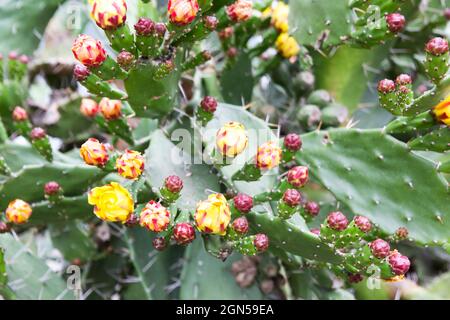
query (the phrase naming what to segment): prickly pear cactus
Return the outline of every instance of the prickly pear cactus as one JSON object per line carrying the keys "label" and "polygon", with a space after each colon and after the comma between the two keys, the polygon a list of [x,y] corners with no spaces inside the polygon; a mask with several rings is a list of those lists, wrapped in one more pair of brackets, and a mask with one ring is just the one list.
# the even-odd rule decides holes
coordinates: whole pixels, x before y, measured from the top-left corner
{"label": "prickly pear cactus", "polygon": [[403,299],[442,298],[447,276],[434,277],[448,271],[450,248],[449,176],[450,170],[450,88],[448,32],[450,11],[441,1],[354,0],[330,1],[321,0],[263,1],[239,0],[171,0],[166,4],[137,0],[91,0],[84,2],[47,1],[40,6],[31,1],[6,1],[0,10],[0,34],[5,38],[0,48],[0,299],[368,299],[389,296],[396,289]]}

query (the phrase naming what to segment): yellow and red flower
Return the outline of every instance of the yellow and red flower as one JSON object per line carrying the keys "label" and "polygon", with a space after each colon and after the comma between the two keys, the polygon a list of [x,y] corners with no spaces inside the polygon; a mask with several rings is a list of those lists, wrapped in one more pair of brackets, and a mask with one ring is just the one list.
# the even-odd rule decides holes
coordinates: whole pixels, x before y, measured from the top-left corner
{"label": "yellow and red flower", "polygon": [[102,64],[105,60],[107,56],[106,52],[102,45],[100,41],[96,40],[90,36],[82,34],[77,37],[73,44],[72,49],[75,58],[84,65],[88,67],[96,67]]}
{"label": "yellow and red flower", "polygon": [[131,150],[126,150],[116,161],[116,167],[119,174],[123,177],[127,179],[132,179],[134,180],[139,178],[142,173],[144,169],[144,159],[140,152],[135,151]]}
{"label": "yellow and red flower", "polygon": [[232,21],[239,22],[248,20],[252,15],[253,13],[253,8],[252,1],[244,0],[237,0],[237,1],[230,5],[231,6],[226,7],[226,12],[228,16]]}
{"label": "yellow and red flower", "polygon": [[208,199],[200,202],[197,207],[194,217],[197,227],[201,232],[214,234],[225,235],[227,226],[230,222],[231,218],[230,208],[226,199],[223,195],[219,193],[220,194],[213,194],[209,195]]}
{"label": "yellow and red flower", "polygon": [[99,218],[106,221],[115,222],[120,222],[124,223],[128,220],[134,209],[134,203],[129,191],[119,184],[115,182],[111,182],[111,183],[101,187],[97,187],[91,190],[88,195],[88,203],[94,206],[94,214]]}
{"label": "yellow and red flower", "polygon": [[168,13],[170,21],[175,24],[180,25],[186,25],[192,22],[195,18],[199,10],[199,6],[197,0],[169,0],[168,5]]}
{"label": "yellow and red flower", "polygon": [[97,139],[93,138],[89,138],[80,148],[80,156],[82,157],[86,164],[91,165],[103,167],[107,162],[109,158],[107,150],[104,144],[100,143]]}
{"label": "yellow and red flower", "polygon": [[170,214],[169,210],[159,203],[152,200],[146,204],[141,213],[140,218],[140,225],[154,232],[161,232],[166,230],[170,223]]}
{"label": "yellow and red flower", "polygon": [[102,98],[99,104],[99,108],[105,119],[109,120],[113,120],[118,118],[121,116],[122,102],[119,100],[115,100],[104,97],[105,98]]}
{"label": "yellow and red flower", "polygon": [[80,112],[85,116],[91,118],[96,116],[99,111],[99,107],[96,101],[92,99],[87,98],[83,98],[81,101],[80,108]]}
{"label": "yellow and red flower", "polygon": [[281,159],[282,151],[280,147],[274,141],[269,141],[260,146],[258,149],[256,157],[256,165],[259,169],[264,170],[268,170],[273,168],[279,165]]}
{"label": "yellow and red flower", "polygon": [[298,54],[300,50],[300,47],[295,39],[287,33],[281,33],[277,38],[275,44],[276,47],[279,52],[283,57],[288,59]]}
{"label": "yellow and red flower", "polygon": [[91,16],[95,21],[98,26],[103,29],[115,29],[121,26],[125,23],[126,19],[127,9],[127,5],[125,0],[91,0],[90,3],[92,7],[91,12]]}
{"label": "yellow and red flower", "polygon": [[9,222],[17,224],[21,224],[26,223],[29,219],[32,213],[32,209],[30,205],[26,202],[20,199],[16,199],[12,201],[11,201],[8,206],[6,210],[6,218]]}
{"label": "yellow and red flower", "polygon": [[288,26],[289,5],[288,5],[283,2],[278,2],[272,11],[271,22],[272,25],[279,31],[283,33],[287,32],[289,27]]}
{"label": "yellow and red flower", "polygon": [[228,157],[235,157],[243,151],[247,147],[248,143],[248,139],[246,131],[244,126],[237,122],[227,122],[216,134],[216,144],[217,148],[222,155]]}
{"label": "yellow and red flower", "polygon": [[433,108],[433,112],[436,116],[437,120],[447,125],[448,126],[450,126],[450,96],[447,96],[444,101],[441,102]]}

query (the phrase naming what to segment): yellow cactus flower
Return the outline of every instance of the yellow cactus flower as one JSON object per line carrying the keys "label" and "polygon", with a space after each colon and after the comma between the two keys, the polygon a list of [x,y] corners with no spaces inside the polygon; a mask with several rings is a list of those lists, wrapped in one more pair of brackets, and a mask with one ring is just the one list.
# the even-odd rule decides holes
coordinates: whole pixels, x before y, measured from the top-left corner
{"label": "yellow cactus flower", "polygon": [[277,38],[275,44],[277,49],[283,57],[288,59],[298,54],[300,50],[300,48],[296,40],[291,36],[290,37],[288,33],[281,33]]}
{"label": "yellow cactus flower", "polygon": [[228,157],[235,157],[243,151],[247,147],[248,143],[248,139],[246,131],[244,126],[237,122],[228,122],[220,129],[218,131],[216,135],[216,144],[217,148],[222,155]]}
{"label": "yellow cactus flower", "polygon": [[97,187],[91,190],[88,195],[88,203],[94,206],[94,214],[99,218],[105,221],[125,223],[128,219],[134,210],[134,203],[129,191],[116,182],[111,182],[111,183],[101,187]]}
{"label": "yellow cactus flower", "polygon": [[264,170],[268,170],[273,168],[279,165],[281,159],[282,151],[275,142],[269,141],[260,146],[258,149],[256,157],[256,165],[259,169]]}
{"label": "yellow cactus flower", "polygon": [[283,2],[278,2],[276,6],[274,8],[272,12],[271,23],[277,30],[285,34],[288,30],[288,24],[289,6]]}
{"label": "yellow cactus flower", "polygon": [[20,199],[16,199],[12,201],[11,201],[8,206],[6,210],[6,217],[9,222],[17,224],[21,224],[26,223],[29,219],[32,213],[32,209],[30,205],[26,202]]}
{"label": "yellow cactus flower", "polygon": [[170,221],[170,212],[164,206],[159,203],[152,200],[146,204],[141,213],[140,218],[140,225],[154,232],[161,232],[167,229],[169,225]]}
{"label": "yellow cactus flower", "polygon": [[144,169],[144,159],[140,152],[135,151],[131,150],[126,150],[116,161],[116,167],[119,174],[123,177],[127,179],[132,179],[134,180],[139,178],[142,173]]}
{"label": "yellow cactus flower", "polygon": [[103,167],[107,162],[109,158],[108,153],[106,147],[95,138],[90,138],[80,147],[80,156],[82,157],[86,164],[91,165]]}
{"label": "yellow cactus flower", "polygon": [[222,194],[210,194],[208,199],[200,202],[197,207],[194,217],[197,227],[201,232],[214,234],[225,235],[227,226],[230,222],[231,216],[230,209],[227,201]]}
{"label": "yellow cactus flower", "polygon": [[450,95],[445,98],[445,100],[441,102],[433,108],[433,111],[437,119],[448,126],[450,126]]}
{"label": "yellow cactus flower", "polygon": [[98,26],[103,29],[115,29],[121,26],[125,23],[126,19],[127,9],[127,5],[125,0],[90,0],[89,2],[92,8],[91,11],[91,16],[95,21]]}

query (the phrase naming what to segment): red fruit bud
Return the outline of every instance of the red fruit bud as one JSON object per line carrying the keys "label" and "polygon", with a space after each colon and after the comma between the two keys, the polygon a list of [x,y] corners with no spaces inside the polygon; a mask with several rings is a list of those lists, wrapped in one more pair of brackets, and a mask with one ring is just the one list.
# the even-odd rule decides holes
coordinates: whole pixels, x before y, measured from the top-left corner
{"label": "red fruit bud", "polygon": [[288,150],[292,151],[296,151],[300,149],[302,145],[302,141],[299,135],[294,133],[289,133],[291,134],[286,135],[284,139],[284,145]]}
{"label": "red fruit bud", "polygon": [[320,235],[320,229],[316,228],[314,228],[310,230],[310,232],[318,236]]}
{"label": "red fruit bud", "polygon": [[207,16],[203,18],[206,28],[208,28],[210,30],[215,30],[217,26],[219,21],[218,20],[215,16]]}
{"label": "red fruit bud", "polygon": [[410,261],[408,257],[400,254],[398,251],[393,251],[390,255],[388,259],[388,262],[391,267],[392,271],[397,275],[403,275],[409,270],[410,266]]}
{"label": "red fruit bud", "polygon": [[391,13],[386,16],[386,22],[389,29],[392,33],[397,33],[403,30],[406,21],[404,16],[398,13]]}
{"label": "red fruit bud", "polygon": [[239,234],[245,234],[248,232],[249,226],[248,220],[244,217],[240,217],[236,219],[235,219],[232,224],[232,228]]}
{"label": "red fruit bud", "polygon": [[127,51],[123,51],[118,54],[117,59],[118,64],[123,68],[126,69],[130,68],[133,64],[135,60],[135,58],[133,54]]}
{"label": "red fruit bud", "polygon": [[319,204],[313,201],[308,201],[304,206],[304,208],[307,214],[314,217],[318,215],[320,211],[320,207]]}
{"label": "red fruit bud", "polygon": [[444,39],[440,37],[436,37],[428,41],[425,48],[426,52],[427,52],[433,55],[438,56],[447,53],[449,50],[449,46],[447,40]]}
{"label": "red fruit bud", "polygon": [[409,233],[407,229],[408,228],[403,227],[399,227],[396,231],[396,233],[395,233],[398,238],[403,240],[407,238]]}
{"label": "red fruit bud", "polygon": [[170,192],[174,193],[178,193],[182,190],[183,186],[183,182],[181,178],[175,175],[170,175],[172,176],[168,176],[165,180],[165,186]]}
{"label": "red fruit bud", "polygon": [[238,53],[238,51],[236,47],[231,47],[227,50],[226,55],[230,58],[231,58],[235,57]]}
{"label": "red fruit bud", "polygon": [[81,64],[76,64],[73,70],[73,74],[76,80],[81,81],[85,80],[90,74],[91,73],[89,69],[85,66]]}
{"label": "red fruit bud", "polygon": [[193,227],[190,223],[186,223],[182,222],[184,223],[178,223],[174,228],[173,235],[176,242],[180,245],[184,245],[188,244],[194,240],[195,238],[195,231]]}
{"label": "red fruit bud", "polygon": [[29,59],[28,56],[24,55],[21,55],[19,58],[19,62],[24,63],[22,64],[27,64],[29,63]]}
{"label": "red fruit bud", "polygon": [[44,191],[46,195],[53,195],[59,193],[61,189],[60,185],[56,182],[55,181],[51,181],[47,183],[46,183],[44,187]]}
{"label": "red fruit bud", "polygon": [[158,251],[162,251],[166,248],[167,244],[165,238],[163,237],[157,237],[153,239],[152,242],[153,247]]}
{"label": "red fruit bud", "polygon": [[305,185],[308,181],[309,177],[308,168],[305,166],[296,166],[288,171],[287,178],[288,182],[293,186],[297,188],[299,188]]}
{"label": "red fruit bud", "polygon": [[17,52],[13,51],[8,54],[8,58],[11,60],[17,60],[19,56]]}
{"label": "red fruit bud", "polygon": [[254,244],[256,248],[259,252],[264,252],[269,246],[269,239],[267,235],[263,234],[257,234],[255,235]]}
{"label": "red fruit bud", "polygon": [[41,139],[46,137],[46,131],[43,129],[39,127],[36,127],[31,130],[30,136],[32,140],[36,140]]}
{"label": "red fruit bud", "polygon": [[28,119],[28,115],[26,111],[26,110],[19,106],[17,106],[13,111],[12,116],[14,121],[21,122],[19,121],[24,121]]}
{"label": "red fruit bud", "polygon": [[372,225],[369,219],[365,217],[361,216],[355,216],[353,220],[354,220],[355,225],[362,231],[366,233],[370,231],[372,227]]}
{"label": "red fruit bud", "polygon": [[332,212],[328,215],[327,220],[328,226],[332,229],[338,231],[340,231],[345,230],[348,224],[348,220],[342,212],[336,211],[337,212]]}
{"label": "red fruit bud", "polygon": [[201,108],[205,111],[208,112],[213,113],[216,111],[217,107],[217,100],[213,97],[209,96],[205,96],[202,100],[200,104]]}
{"label": "red fruit bud", "polygon": [[372,242],[369,245],[373,255],[378,258],[382,259],[388,256],[390,251],[390,244],[385,241],[381,239],[377,239]]}
{"label": "red fruit bud", "polygon": [[377,88],[379,93],[381,93],[385,94],[393,92],[395,89],[395,82],[389,79],[384,79],[380,81],[379,80],[378,86]]}
{"label": "red fruit bud", "polygon": [[161,37],[165,35],[167,28],[165,24],[161,22],[155,24],[155,31],[157,35]]}
{"label": "red fruit bud", "polygon": [[6,233],[10,231],[10,226],[4,222],[2,221],[0,221],[0,234]]}
{"label": "red fruit bud", "polygon": [[253,198],[246,194],[240,193],[233,198],[235,208],[242,213],[248,213],[253,207]]}
{"label": "red fruit bud", "polygon": [[360,274],[350,274],[349,273],[348,278],[349,283],[358,283],[362,281],[363,280],[363,276]]}
{"label": "red fruit bud", "polygon": [[155,24],[151,19],[145,18],[139,18],[139,19],[135,25],[134,24],[134,28],[135,30],[137,35],[146,36],[150,35],[155,29]]}
{"label": "red fruit bud", "polygon": [[302,197],[300,193],[295,189],[288,189],[284,192],[283,196],[283,200],[288,206],[293,207],[299,205],[302,199]]}
{"label": "red fruit bud", "polygon": [[407,85],[412,83],[412,81],[411,77],[407,74],[402,74],[398,76],[397,77],[395,83],[399,86]]}

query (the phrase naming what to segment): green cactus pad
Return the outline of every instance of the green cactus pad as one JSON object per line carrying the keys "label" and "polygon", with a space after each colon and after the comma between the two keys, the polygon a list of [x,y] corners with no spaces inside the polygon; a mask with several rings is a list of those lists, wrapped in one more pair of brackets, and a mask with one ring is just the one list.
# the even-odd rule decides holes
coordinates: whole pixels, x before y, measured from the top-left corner
{"label": "green cactus pad", "polygon": [[427,134],[421,137],[415,139],[408,142],[409,147],[415,150],[423,150],[441,152],[445,152],[450,150],[450,127],[444,126]]}

